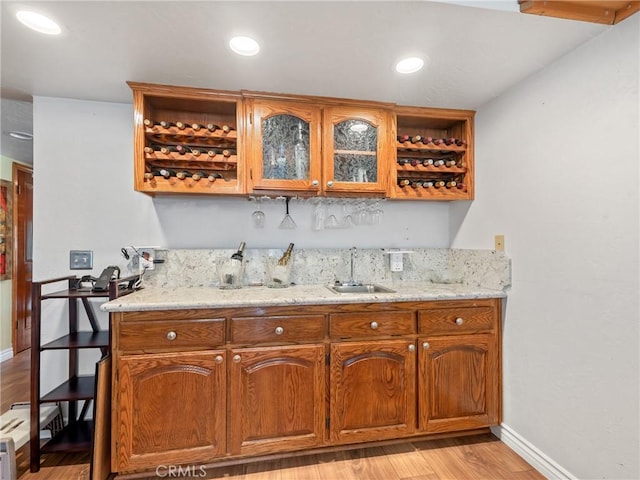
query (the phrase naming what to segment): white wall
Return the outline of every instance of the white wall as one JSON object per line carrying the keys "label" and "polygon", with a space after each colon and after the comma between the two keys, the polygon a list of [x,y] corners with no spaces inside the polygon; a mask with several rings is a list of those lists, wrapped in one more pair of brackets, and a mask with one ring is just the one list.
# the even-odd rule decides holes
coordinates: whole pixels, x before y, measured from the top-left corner
{"label": "white wall", "polygon": [[472,205],[456,204],[451,207],[452,246],[462,248],[491,248],[494,234],[505,233],[507,254],[513,259],[513,286],[508,297],[504,330],[504,424],[577,478],[639,479],[639,270],[638,266],[639,224],[639,48],[640,16],[636,15],[585,44],[479,110],[476,117],[477,199]]}

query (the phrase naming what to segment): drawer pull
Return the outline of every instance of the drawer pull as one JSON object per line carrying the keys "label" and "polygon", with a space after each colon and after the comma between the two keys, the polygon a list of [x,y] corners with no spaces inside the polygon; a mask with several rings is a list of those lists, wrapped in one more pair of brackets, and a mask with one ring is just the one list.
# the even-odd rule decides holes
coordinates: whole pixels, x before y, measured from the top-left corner
{"label": "drawer pull", "polygon": [[233,360],[235,363],[239,363],[241,360],[241,356],[237,354],[235,356],[234,354]]}
{"label": "drawer pull", "polygon": [[458,317],[457,319],[456,317],[455,323],[459,326],[463,324],[464,323],[464,319],[460,317]]}
{"label": "drawer pull", "polygon": [[409,344],[408,347],[408,351],[411,352],[415,352],[416,348],[414,344]]}
{"label": "drawer pull", "polygon": [[284,332],[284,328],[280,326],[279,326],[275,328],[275,334],[278,335],[282,335]]}
{"label": "drawer pull", "polygon": [[169,331],[166,335],[167,340],[172,341],[176,339],[177,337],[177,335],[175,331]]}
{"label": "drawer pull", "polygon": [[215,362],[219,364],[223,362],[223,356],[221,355],[217,355],[215,358]]}
{"label": "drawer pull", "polygon": [[379,326],[377,322],[374,321],[370,323],[370,328],[374,330],[378,328],[378,326]]}
{"label": "drawer pull", "polygon": [[430,344],[428,342],[424,342],[422,345],[423,350],[426,350],[430,348]]}

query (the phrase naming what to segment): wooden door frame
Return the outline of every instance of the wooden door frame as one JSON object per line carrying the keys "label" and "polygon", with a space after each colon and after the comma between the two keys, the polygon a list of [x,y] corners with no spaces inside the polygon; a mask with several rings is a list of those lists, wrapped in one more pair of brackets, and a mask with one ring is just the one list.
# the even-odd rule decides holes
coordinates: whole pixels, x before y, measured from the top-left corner
{"label": "wooden door frame", "polygon": [[[17,175],[20,170],[33,176],[33,167],[13,161],[12,166],[12,195],[13,197],[12,210],[12,267],[13,267],[11,279],[12,284],[11,305],[11,318],[12,324],[11,329],[12,347],[13,355],[16,356],[17,336],[17,294],[15,269],[18,259],[17,237],[18,227],[18,212],[19,196],[17,193]],[[33,210],[32,212],[32,220],[33,218]]]}

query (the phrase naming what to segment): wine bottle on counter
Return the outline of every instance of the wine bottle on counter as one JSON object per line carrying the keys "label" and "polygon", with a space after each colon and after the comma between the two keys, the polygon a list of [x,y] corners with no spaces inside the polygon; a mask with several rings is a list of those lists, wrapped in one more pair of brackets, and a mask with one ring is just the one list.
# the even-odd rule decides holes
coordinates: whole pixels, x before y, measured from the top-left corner
{"label": "wine bottle on counter", "polygon": [[241,242],[238,248],[238,249],[231,257],[232,260],[236,260],[242,262],[244,258],[244,256],[245,242]]}
{"label": "wine bottle on counter", "polygon": [[287,266],[291,258],[292,252],[294,247],[294,243],[290,243],[286,250],[278,261],[278,265],[281,266]]}

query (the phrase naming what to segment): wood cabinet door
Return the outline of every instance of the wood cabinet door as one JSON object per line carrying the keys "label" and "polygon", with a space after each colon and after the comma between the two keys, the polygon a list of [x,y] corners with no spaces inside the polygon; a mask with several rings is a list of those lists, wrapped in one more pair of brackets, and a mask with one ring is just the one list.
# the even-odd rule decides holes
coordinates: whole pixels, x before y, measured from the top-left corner
{"label": "wood cabinet door", "polygon": [[249,188],[257,192],[264,191],[320,192],[321,168],[321,144],[320,140],[321,118],[321,108],[317,105],[292,102],[282,102],[252,99],[248,101],[249,116],[248,127],[250,168],[248,178]]}
{"label": "wood cabinet door", "polygon": [[326,194],[339,193],[356,193],[385,194],[393,165],[391,142],[390,113],[382,109],[359,107],[328,107],[324,110],[323,133],[323,188]]}
{"label": "wood cabinet door", "polygon": [[409,435],[415,431],[416,398],[415,391],[416,354],[414,340],[388,340],[384,341],[336,343],[331,345],[330,390],[330,438],[332,443],[351,443],[396,438]]}
{"label": "wood cabinet door", "polygon": [[203,462],[224,454],[226,450],[226,351],[216,351],[134,355],[120,357],[117,367],[118,388],[114,410],[113,437],[115,442],[112,458],[113,471],[124,472],[140,469],[152,469],[160,465],[188,464],[192,462]]}
{"label": "wood cabinet door", "polygon": [[303,449],[321,445],[324,441],[325,421],[325,356],[324,345],[304,345],[233,349],[230,367],[230,428],[231,454],[262,454]]}
{"label": "wood cabinet door", "polygon": [[419,427],[422,432],[444,432],[477,428],[498,424],[500,420],[500,374],[499,359],[495,336],[491,334],[474,334],[437,337],[426,337],[419,340],[419,379],[418,383],[419,411]]}

